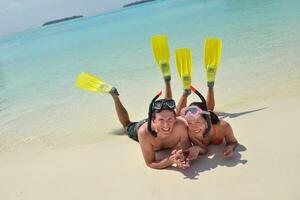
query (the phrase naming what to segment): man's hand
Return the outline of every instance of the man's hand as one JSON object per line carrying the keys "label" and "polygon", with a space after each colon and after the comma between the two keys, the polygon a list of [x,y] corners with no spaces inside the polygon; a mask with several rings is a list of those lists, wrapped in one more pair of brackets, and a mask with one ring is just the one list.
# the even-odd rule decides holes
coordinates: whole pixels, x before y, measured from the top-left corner
{"label": "man's hand", "polygon": [[228,158],[233,156],[233,147],[231,146],[226,146],[224,149],[223,154],[224,158]]}
{"label": "man's hand", "polygon": [[174,164],[178,167],[182,169],[186,169],[186,168],[190,167],[189,161],[185,159],[184,154],[182,149],[178,150],[177,151],[176,149],[171,152],[171,156],[169,158],[173,163]]}

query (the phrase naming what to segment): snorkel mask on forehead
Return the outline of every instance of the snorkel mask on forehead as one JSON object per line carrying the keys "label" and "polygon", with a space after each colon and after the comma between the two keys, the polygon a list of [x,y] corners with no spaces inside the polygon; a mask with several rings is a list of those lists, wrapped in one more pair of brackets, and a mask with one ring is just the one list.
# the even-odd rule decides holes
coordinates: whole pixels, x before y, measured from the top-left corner
{"label": "snorkel mask on forehead", "polygon": [[203,104],[203,108],[202,109],[197,106],[194,105],[187,107],[183,110],[184,114],[190,114],[195,116],[201,114],[202,114],[205,119],[207,122],[207,127],[203,134],[203,137],[207,137],[209,132],[211,128],[211,123],[210,116],[209,118],[210,112],[208,110],[205,98],[203,96],[198,90],[191,85],[190,87],[191,91],[195,93],[201,100]]}
{"label": "snorkel mask on forehead", "polygon": [[193,105],[186,107],[181,110],[181,116],[185,117],[188,116],[192,116],[194,118],[198,117],[196,116],[205,115],[210,115],[210,112],[203,110],[197,106],[196,105]]}
{"label": "snorkel mask on forehead", "polygon": [[176,107],[175,101],[172,99],[161,99],[157,100],[162,93],[161,90],[152,100],[150,104],[149,103],[148,119],[148,123],[147,128],[150,133],[155,137],[157,137],[157,132],[153,130],[152,130],[151,126],[152,120],[152,116],[154,112],[159,112],[163,110],[167,110],[174,111],[174,110]]}

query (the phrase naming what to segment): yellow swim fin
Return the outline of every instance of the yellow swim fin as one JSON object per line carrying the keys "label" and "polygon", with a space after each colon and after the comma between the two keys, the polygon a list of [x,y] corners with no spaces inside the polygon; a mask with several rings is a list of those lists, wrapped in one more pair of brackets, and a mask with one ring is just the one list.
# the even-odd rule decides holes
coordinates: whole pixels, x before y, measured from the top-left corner
{"label": "yellow swim fin", "polygon": [[108,93],[111,91],[112,87],[112,86],[108,84],[103,80],[100,78],[96,76],[85,72],[81,72],[77,78],[76,81],[76,86],[80,87],[79,88],[93,92]]}
{"label": "yellow swim fin", "polygon": [[222,40],[218,38],[206,38],[204,48],[204,64],[206,72],[207,85],[210,87],[213,87],[218,67],[220,63],[222,48]]}
{"label": "yellow swim fin", "polygon": [[169,81],[171,78],[169,60],[170,60],[168,43],[167,40],[167,36],[165,35],[154,35],[156,36],[152,36],[151,40],[153,53],[158,66],[163,76],[165,81]]}
{"label": "yellow swim fin", "polygon": [[179,48],[177,49],[176,50],[176,59],[177,71],[180,78],[182,82],[184,91],[190,94],[190,89],[192,73],[192,59],[191,50],[188,48]]}

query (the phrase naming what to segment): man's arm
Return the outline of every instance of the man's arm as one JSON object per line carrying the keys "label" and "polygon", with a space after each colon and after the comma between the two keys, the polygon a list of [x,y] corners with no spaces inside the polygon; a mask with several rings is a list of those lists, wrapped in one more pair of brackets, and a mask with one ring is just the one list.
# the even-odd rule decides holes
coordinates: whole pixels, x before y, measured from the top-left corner
{"label": "man's arm", "polygon": [[181,151],[172,152],[172,154],[166,158],[163,159],[159,161],[158,162],[155,158],[155,152],[152,145],[150,141],[152,136],[148,133],[143,131],[141,127],[141,131],[139,134],[139,142],[142,152],[145,162],[147,166],[156,169],[162,169],[170,166],[174,164],[181,168],[185,168],[187,167],[185,164],[183,156],[183,152]]}
{"label": "man's arm", "polygon": [[147,166],[156,169],[162,169],[172,165],[174,163],[168,157],[160,161],[156,161],[155,156],[155,152],[152,145],[150,141],[153,139],[148,137],[152,137],[147,131],[145,128],[141,127],[138,131],[138,134],[139,142],[142,152],[145,162]]}

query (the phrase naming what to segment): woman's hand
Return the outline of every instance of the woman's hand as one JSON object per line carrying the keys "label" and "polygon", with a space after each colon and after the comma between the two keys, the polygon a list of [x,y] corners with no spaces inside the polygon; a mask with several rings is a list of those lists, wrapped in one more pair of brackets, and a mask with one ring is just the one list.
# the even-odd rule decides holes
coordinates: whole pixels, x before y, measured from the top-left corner
{"label": "woman's hand", "polygon": [[223,154],[224,158],[228,158],[233,156],[233,147],[231,146],[226,146],[224,149]]}
{"label": "woman's hand", "polygon": [[187,160],[189,161],[192,160],[196,159],[198,157],[199,153],[205,151],[199,146],[193,146],[191,147],[184,151],[184,152],[188,152]]}

